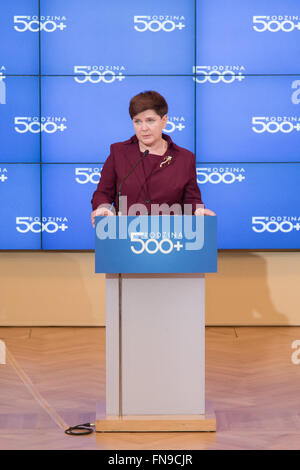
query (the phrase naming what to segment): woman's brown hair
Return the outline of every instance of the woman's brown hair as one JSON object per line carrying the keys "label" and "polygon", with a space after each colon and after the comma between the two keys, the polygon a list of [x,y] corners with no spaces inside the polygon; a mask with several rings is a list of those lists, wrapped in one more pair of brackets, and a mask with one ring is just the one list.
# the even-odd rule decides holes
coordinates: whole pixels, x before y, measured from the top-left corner
{"label": "woman's brown hair", "polygon": [[146,91],[138,94],[131,99],[129,106],[129,113],[132,119],[138,114],[149,109],[154,110],[161,118],[168,113],[168,106],[166,101],[162,95],[157,92],[153,91]]}

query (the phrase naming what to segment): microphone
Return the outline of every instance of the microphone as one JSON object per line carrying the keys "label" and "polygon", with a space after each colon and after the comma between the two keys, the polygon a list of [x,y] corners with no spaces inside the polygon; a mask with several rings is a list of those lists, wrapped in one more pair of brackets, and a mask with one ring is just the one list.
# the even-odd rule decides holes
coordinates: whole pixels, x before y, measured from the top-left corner
{"label": "microphone", "polygon": [[121,200],[122,192],[121,192],[123,184],[127,179],[133,172],[135,169],[141,162],[149,153],[149,150],[146,150],[141,157],[134,165],[130,170],[125,176],[122,180],[119,186],[118,195],[119,210],[118,213],[119,216],[122,215],[121,210]]}

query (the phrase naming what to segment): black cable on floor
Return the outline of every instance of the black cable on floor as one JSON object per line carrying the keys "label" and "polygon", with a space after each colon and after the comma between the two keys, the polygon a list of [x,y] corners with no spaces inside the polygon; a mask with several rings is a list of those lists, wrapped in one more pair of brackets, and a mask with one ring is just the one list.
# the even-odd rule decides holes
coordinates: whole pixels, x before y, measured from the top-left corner
{"label": "black cable on floor", "polygon": [[94,430],[95,424],[93,423],[85,423],[83,424],[82,424],[70,427],[64,431],[66,434],[71,435],[78,436],[87,435],[93,433],[95,429]]}

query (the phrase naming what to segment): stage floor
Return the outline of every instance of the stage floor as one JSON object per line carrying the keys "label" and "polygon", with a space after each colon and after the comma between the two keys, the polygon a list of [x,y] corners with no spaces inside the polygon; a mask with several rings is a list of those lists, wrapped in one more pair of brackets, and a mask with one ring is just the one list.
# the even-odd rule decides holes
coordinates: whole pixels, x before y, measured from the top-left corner
{"label": "stage floor", "polygon": [[96,403],[100,402],[105,410],[105,328],[37,328],[0,328],[0,339],[5,342],[7,349],[7,363],[0,366],[0,449],[103,449],[107,450],[136,449],[300,449],[300,365],[292,363],[292,343],[300,338],[300,327],[206,327],[206,397],[213,405],[217,420],[217,433],[99,433],[81,437],[64,435],[64,427],[87,422],[95,422]]}

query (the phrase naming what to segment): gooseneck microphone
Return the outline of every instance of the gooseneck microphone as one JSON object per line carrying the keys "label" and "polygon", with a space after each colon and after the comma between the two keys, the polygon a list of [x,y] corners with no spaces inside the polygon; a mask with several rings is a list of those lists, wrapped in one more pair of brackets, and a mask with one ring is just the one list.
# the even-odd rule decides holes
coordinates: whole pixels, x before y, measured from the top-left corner
{"label": "gooseneck microphone", "polygon": [[127,179],[133,172],[135,169],[149,153],[149,150],[146,150],[140,158],[133,166],[130,170],[125,176],[122,180],[119,186],[118,195],[118,201],[119,209],[118,214],[119,216],[122,215],[121,208],[121,204],[122,188],[123,184]]}

